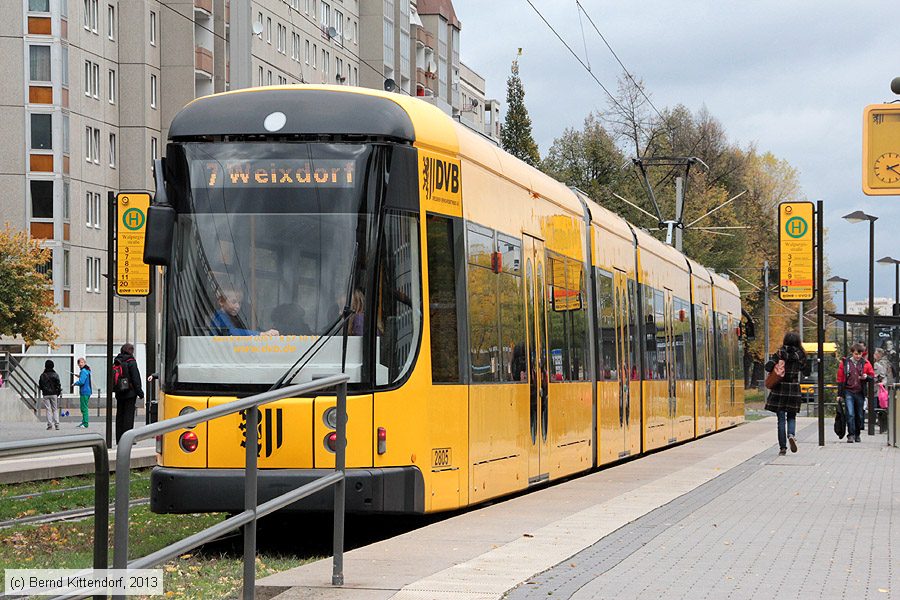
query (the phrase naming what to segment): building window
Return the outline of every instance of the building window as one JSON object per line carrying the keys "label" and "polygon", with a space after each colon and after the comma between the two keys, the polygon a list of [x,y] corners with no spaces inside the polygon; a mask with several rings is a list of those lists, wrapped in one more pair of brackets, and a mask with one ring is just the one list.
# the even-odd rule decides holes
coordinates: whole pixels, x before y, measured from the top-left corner
{"label": "building window", "polygon": [[52,114],[43,114],[33,113],[31,116],[31,149],[38,150],[52,150]]}
{"label": "building window", "polygon": [[68,114],[63,114],[62,116],[63,122],[62,120],[63,154],[70,154],[70,118]]}
{"label": "building window", "polygon": [[271,70],[267,70],[267,85],[272,85],[273,81],[273,74]]}
{"label": "building window", "polygon": [[261,65],[258,68],[258,85],[262,86],[263,84],[264,86],[264,69]]}
{"label": "building window", "polygon": [[258,12],[258,15],[257,22],[259,26],[259,32],[257,35],[258,39],[262,40],[263,38],[263,16],[262,12]]}
{"label": "building window", "polygon": [[151,137],[151,143],[150,148],[151,152],[151,159],[158,159],[158,139],[155,137]]}
{"label": "building window", "polygon": [[61,45],[61,82],[62,86],[67,87],[69,84],[69,49],[67,45]]}
{"label": "building window", "polygon": [[277,51],[283,54],[286,54],[286,32],[287,30],[285,26],[278,24],[277,28],[277,32],[276,47]]}
{"label": "building window", "polygon": [[70,221],[70,185],[68,181],[63,181],[63,219],[66,223]]}
{"label": "building window", "polygon": [[157,76],[154,74],[150,74],[150,106],[155,109],[157,106]]}
{"label": "building window", "polygon": [[63,249],[63,288],[70,288],[70,251]]}
{"label": "building window", "polygon": [[46,181],[30,180],[31,202],[31,218],[41,220],[52,220],[54,216],[53,203],[53,181]]}
{"label": "building window", "polygon": [[110,104],[116,104],[117,88],[117,78],[115,70],[110,69],[108,73],[108,100]]}
{"label": "building window", "polygon": [[335,38],[336,43],[340,46],[344,45],[343,44],[343,33],[344,29],[343,20],[343,14],[341,11],[335,10],[335,16],[334,21],[335,27],[337,34]]}
{"label": "building window", "polygon": [[49,0],[28,0],[28,12],[49,12],[50,8],[50,4]]}
{"label": "building window", "polygon": [[84,90],[85,96],[91,97],[92,95],[95,99],[99,99],[99,64],[89,61],[85,61],[84,74]]}
{"label": "building window", "polygon": [[84,8],[84,28],[96,34],[98,31],[98,7],[99,5],[98,0],[84,0],[83,4]]}
{"label": "building window", "polygon": [[68,0],[60,0],[60,14],[63,18],[67,18],[68,16]]}
{"label": "building window", "polygon": [[312,50],[312,54],[313,62],[312,67],[313,69],[317,69],[318,63],[317,56],[318,58],[317,49],[317,45],[313,43]]}
{"label": "building window", "polygon": [[99,165],[100,129],[87,126],[85,132],[85,158],[88,163],[93,162]]}
{"label": "building window", "polygon": [[30,80],[36,82],[51,82],[51,50],[50,46],[29,45],[29,54],[30,62],[29,66]]}
{"label": "building window", "polygon": [[272,31],[272,21],[271,17],[267,17],[266,22],[266,42],[271,45]]}
{"label": "building window", "polygon": [[98,127],[93,130],[93,138],[92,159],[95,164],[99,164],[100,148],[100,131]]}
{"label": "building window", "polygon": [[308,65],[310,64],[310,42],[309,40],[305,40],[305,64]]}
{"label": "building window", "polygon": [[321,26],[327,30],[329,26],[330,20],[330,6],[324,2],[320,2],[320,22]]}
{"label": "building window", "polygon": [[108,40],[115,40],[115,30],[116,26],[115,11],[115,7],[112,5],[108,5]]}
{"label": "building window", "polygon": [[86,257],[86,292],[100,293],[101,265],[101,259],[96,257]]}
{"label": "building window", "polygon": [[116,167],[116,134],[110,132],[109,137],[109,165],[112,169]]}
{"label": "building window", "polygon": [[150,12],[149,27],[150,27],[149,34],[149,41],[151,45],[155,46],[157,38],[157,17],[156,12],[152,11]]}

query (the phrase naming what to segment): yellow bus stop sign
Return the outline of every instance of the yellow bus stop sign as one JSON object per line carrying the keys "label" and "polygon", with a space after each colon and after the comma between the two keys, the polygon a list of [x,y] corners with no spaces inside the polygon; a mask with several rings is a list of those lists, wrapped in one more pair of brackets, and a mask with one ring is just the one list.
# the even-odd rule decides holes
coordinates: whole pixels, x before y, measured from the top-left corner
{"label": "yellow bus stop sign", "polygon": [[815,291],[814,230],[814,207],[812,202],[784,202],[779,205],[779,299],[786,301],[807,301],[813,299]]}
{"label": "yellow bus stop sign", "polygon": [[146,193],[135,193],[123,192],[116,195],[116,279],[115,286],[116,294],[120,296],[147,296],[150,292],[150,266],[143,262],[147,214],[150,203],[150,195]]}

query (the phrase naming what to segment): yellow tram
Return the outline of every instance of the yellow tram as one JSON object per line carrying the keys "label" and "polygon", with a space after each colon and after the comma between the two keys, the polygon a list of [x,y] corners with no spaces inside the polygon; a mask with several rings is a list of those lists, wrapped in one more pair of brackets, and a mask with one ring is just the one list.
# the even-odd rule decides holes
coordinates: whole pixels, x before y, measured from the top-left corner
{"label": "yellow tram", "polygon": [[[348,396],[347,509],[354,512],[427,513],[472,505],[735,425],[743,420],[740,302],[737,287],[573,190],[517,160],[423,100],[342,85],[257,88],[200,98],[183,109],[172,122],[165,161],[156,177],[177,214],[162,278],[161,419],[266,390],[316,341],[322,346],[293,381],[301,382],[341,371],[346,343],[345,369],[351,377]],[[158,512],[241,511],[244,425],[238,415],[164,435],[152,479],[151,509]],[[333,468],[334,397],[323,396],[282,400],[261,409],[259,456],[261,501]],[[293,510],[328,510],[331,496],[324,492],[293,505]],[[346,303],[354,312],[337,334],[322,340]]]}

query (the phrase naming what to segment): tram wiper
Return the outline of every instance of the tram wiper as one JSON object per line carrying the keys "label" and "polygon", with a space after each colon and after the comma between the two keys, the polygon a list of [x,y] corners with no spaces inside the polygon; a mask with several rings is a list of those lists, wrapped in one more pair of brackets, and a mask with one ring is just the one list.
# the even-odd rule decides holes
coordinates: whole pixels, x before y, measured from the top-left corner
{"label": "tram wiper", "polygon": [[351,307],[352,292],[355,281],[356,264],[358,248],[358,241],[354,246],[351,263],[351,271],[348,278],[346,300],[342,311],[325,333],[318,338],[285,372],[268,390],[271,391],[291,384],[293,380],[334,335],[343,327],[342,364],[341,373],[345,372],[347,340],[348,331],[345,325],[353,314]]}

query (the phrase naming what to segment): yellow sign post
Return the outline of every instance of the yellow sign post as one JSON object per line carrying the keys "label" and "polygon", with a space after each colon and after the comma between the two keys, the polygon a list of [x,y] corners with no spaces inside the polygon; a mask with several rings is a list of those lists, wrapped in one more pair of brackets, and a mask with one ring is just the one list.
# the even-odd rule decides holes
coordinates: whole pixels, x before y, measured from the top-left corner
{"label": "yellow sign post", "polygon": [[866,107],[864,111],[863,136],[863,167],[862,188],[865,195],[900,195],[900,104],[874,104]]}
{"label": "yellow sign post", "polygon": [[786,202],[779,205],[779,247],[780,259],[779,280],[779,299],[786,301],[809,301],[815,296],[814,223],[814,210],[812,202]]}
{"label": "yellow sign post", "polygon": [[150,266],[143,262],[147,213],[150,203],[150,195],[142,192],[133,193],[123,192],[116,195],[116,270],[115,291],[118,296],[147,296],[150,292]]}

